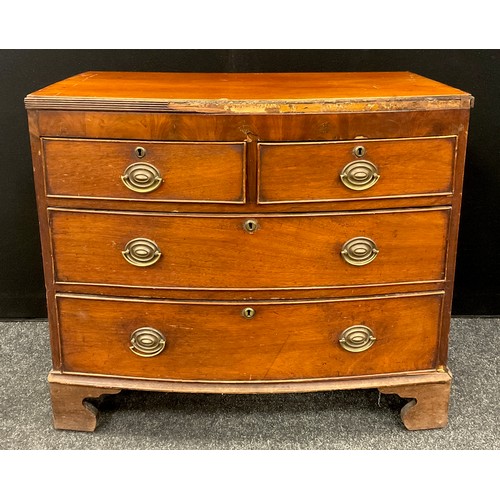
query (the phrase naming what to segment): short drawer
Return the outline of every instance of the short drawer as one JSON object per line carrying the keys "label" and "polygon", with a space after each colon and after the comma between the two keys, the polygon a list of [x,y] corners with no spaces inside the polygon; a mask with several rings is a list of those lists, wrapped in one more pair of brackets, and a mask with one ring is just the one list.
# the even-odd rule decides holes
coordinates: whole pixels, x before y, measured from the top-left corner
{"label": "short drawer", "polygon": [[331,213],[311,215],[261,215],[252,217],[111,212],[98,212],[56,209],[49,209],[56,282],[63,283],[103,284],[136,287],[203,289],[266,289],[334,287],[443,280],[445,276],[445,258],[450,208],[442,208],[356,213]]}
{"label": "short drawer", "polygon": [[245,143],[116,141],[73,139],[43,139],[43,148],[47,196],[60,197],[123,200],[193,202],[245,203]]}
{"label": "short drawer", "polygon": [[[63,371],[138,377],[190,380],[278,380],[366,375],[429,369],[434,368],[438,337],[442,294],[312,302],[222,303],[179,303],[156,300],[107,299],[66,295],[57,297],[62,352]],[[250,307],[254,312],[251,318],[246,317],[244,311]]]}
{"label": "short drawer", "polygon": [[456,136],[410,139],[364,140],[314,143],[259,143],[258,203],[272,203],[334,201],[374,198],[392,198],[451,194],[453,187],[453,172]]}

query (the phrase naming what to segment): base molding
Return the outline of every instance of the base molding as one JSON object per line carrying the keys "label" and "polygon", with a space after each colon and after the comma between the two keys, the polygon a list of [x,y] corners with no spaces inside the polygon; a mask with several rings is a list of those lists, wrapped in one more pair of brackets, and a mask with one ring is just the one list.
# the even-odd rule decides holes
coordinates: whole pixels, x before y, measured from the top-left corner
{"label": "base molding", "polygon": [[84,431],[94,431],[97,421],[97,409],[86,399],[99,397],[105,394],[117,394],[123,389],[143,391],[236,394],[262,394],[364,389],[374,388],[385,394],[397,394],[403,398],[413,399],[402,408],[401,415],[404,424],[409,430],[440,428],[447,425],[448,404],[452,375],[447,370],[411,372],[387,375],[309,380],[297,380],[250,382],[242,381],[183,381],[148,379],[143,379],[62,373],[51,371],[48,377],[51,393],[55,428]]}

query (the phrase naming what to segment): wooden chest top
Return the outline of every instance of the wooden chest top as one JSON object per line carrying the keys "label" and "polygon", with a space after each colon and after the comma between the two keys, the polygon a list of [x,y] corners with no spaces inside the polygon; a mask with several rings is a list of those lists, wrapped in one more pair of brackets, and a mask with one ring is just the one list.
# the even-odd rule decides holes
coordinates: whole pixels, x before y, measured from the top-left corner
{"label": "wooden chest top", "polygon": [[333,112],[468,108],[472,103],[472,96],[465,92],[410,72],[321,73],[177,73],[85,72],[42,89],[27,96],[25,101],[27,109],[88,109],[173,112],[182,111],[201,113],[246,113],[250,114],[271,113],[324,113]]}

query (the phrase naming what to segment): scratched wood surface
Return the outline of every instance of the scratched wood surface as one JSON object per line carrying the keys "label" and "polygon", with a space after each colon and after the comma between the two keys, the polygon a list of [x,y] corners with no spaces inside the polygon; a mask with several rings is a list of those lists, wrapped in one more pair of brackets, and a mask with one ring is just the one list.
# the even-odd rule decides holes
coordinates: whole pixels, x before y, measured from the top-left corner
{"label": "scratched wood surface", "polygon": [[471,107],[471,96],[465,92],[409,72],[325,73],[267,73],[263,74],[243,73],[139,73],[114,72],[85,72],[30,94],[25,101],[27,108],[48,109],[115,109],[171,111],[185,111],[203,113],[295,113],[361,111],[367,110],[465,108]]}

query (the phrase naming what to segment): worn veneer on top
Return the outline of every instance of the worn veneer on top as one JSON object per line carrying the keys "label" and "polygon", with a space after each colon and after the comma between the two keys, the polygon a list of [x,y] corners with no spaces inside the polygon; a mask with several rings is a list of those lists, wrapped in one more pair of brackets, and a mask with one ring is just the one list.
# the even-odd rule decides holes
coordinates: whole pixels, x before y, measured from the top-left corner
{"label": "worn veneer on top", "polygon": [[312,73],[190,73],[188,79],[185,73],[152,73],[86,72],[40,90],[26,97],[25,102],[27,108],[46,109],[78,109],[170,111],[205,113],[232,113],[247,114],[270,113],[320,113],[393,110],[470,108],[472,101],[470,94],[410,72]]}

